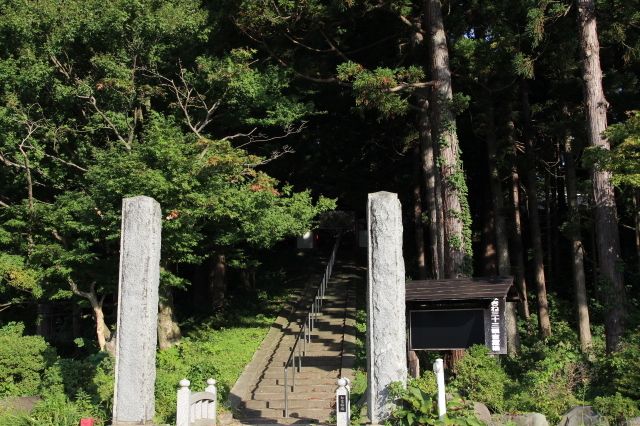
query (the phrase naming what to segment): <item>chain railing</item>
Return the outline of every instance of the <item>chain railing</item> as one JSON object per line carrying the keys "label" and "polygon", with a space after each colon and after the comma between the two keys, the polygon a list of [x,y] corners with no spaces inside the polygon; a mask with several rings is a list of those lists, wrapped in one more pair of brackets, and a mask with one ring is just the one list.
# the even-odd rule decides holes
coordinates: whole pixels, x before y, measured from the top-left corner
{"label": "chain railing", "polygon": [[311,343],[311,332],[314,331],[316,318],[321,312],[327,286],[332,273],[337,251],[341,240],[341,234],[336,239],[322,279],[317,291],[305,316],[305,321],[297,335],[289,356],[284,366],[284,414],[285,418],[289,418],[288,401],[289,388],[288,381],[288,370],[292,366],[292,381],[291,392],[295,392],[295,373],[301,371],[302,367],[302,359],[306,353],[306,346]]}

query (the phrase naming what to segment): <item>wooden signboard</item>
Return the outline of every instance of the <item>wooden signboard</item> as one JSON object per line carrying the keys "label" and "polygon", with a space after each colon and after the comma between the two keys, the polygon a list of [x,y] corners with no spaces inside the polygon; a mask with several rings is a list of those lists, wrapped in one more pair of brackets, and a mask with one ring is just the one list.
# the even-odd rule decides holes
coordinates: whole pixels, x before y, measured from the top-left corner
{"label": "wooden signboard", "polygon": [[490,279],[440,280],[411,282],[407,283],[407,305],[409,332],[409,350],[443,350],[464,349],[477,344],[485,344],[493,354],[505,354],[507,349],[506,340],[506,325],[505,310],[507,294],[512,285],[511,278],[494,278]]}

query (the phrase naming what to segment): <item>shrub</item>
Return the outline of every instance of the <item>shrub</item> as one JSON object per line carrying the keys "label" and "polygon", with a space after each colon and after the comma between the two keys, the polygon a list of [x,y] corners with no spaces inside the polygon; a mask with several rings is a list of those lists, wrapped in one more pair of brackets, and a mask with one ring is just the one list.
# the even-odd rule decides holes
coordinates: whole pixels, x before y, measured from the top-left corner
{"label": "shrub", "polygon": [[39,395],[43,376],[48,368],[55,363],[57,358],[55,350],[49,346],[41,336],[25,336],[23,323],[9,323],[0,329],[0,375],[3,379],[0,383],[0,398],[10,396],[32,396]]}
{"label": "shrub", "polygon": [[578,343],[573,332],[566,323],[559,321],[555,325],[555,329],[553,337],[544,341],[535,341],[528,345],[523,345],[520,356],[512,361],[514,367],[517,366],[521,372],[518,382],[510,385],[509,394],[513,395],[506,401],[506,409],[514,411],[536,411],[544,414],[551,423],[557,422],[566,411],[580,401],[576,396],[590,384],[590,372],[588,363],[580,352]]}
{"label": "shrub", "polygon": [[608,396],[596,397],[593,403],[594,410],[607,419],[610,423],[623,425],[626,419],[632,418],[640,415],[640,410],[636,402],[630,398],[624,397],[618,392],[613,396]]}
{"label": "shrub", "polygon": [[392,397],[394,397],[399,407],[392,413],[391,424],[407,426],[418,425],[437,425],[482,426],[483,424],[474,414],[472,405],[465,403],[459,399],[452,400],[447,402],[447,414],[444,419],[439,419],[437,405],[437,393],[431,394],[427,393],[420,388],[421,384],[420,379],[416,380],[410,379],[405,390],[398,382],[392,383],[390,391]]}
{"label": "shrub", "polygon": [[611,391],[619,392],[623,395],[636,400],[640,400],[640,332],[636,332],[634,335],[622,342],[619,351],[611,355],[604,363],[605,364],[601,374],[604,380],[611,385]]}
{"label": "shrub", "polygon": [[497,359],[489,355],[489,350],[485,346],[477,345],[470,348],[458,363],[456,367],[456,376],[451,385],[461,393],[466,398],[486,404],[488,408],[495,412],[500,412],[504,410],[504,403],[505,387],[508,381],[508,376],[500,365]]}

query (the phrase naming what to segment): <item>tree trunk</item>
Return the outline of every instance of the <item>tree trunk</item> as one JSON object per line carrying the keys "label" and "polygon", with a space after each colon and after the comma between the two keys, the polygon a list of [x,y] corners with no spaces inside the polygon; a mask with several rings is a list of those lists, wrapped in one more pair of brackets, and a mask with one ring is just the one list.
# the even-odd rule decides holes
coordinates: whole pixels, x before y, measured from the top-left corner
{"label": "tree trunk", "polygon": [[572,253],[572,267],[574,287],[574,294],[577,312],[579,338],[582,351],[586,353],[590,351],[592,340],[590,325],[584,266],[583,246],[580,235],[580,217],[577,196],[577,183],[571,138],[567,137],[565,143],[565,147],[566,157],[565,161],[566,175],[566,183],[569,211],[569,225],[568,234],[571,245]]}
{"label": "tree trunk", "polygon": [[513,255],[515,269],[514,272],[515,281],[521,302],[520,305],[523,317],[528,320],[530,316],[525,270],[522,225],[520,210],[520,193],[519,195],[520,179],[517,164],[517,151],[516,142],[513,134],[515,127],[513,121],[509,119],[508,128],[508,136],[511,153],[511,191],[512,213],[513,217],[512,222],[512,242],[511,246]]}
{"label": "tree trunk", "polygon": [[419,359],[415,351],[411,350],[407,350],[408,360],[408,375],[416,379],[420,377],[420,366]]}
{"label": "tree trunk", "polygon": [[544,181],[545,201],[544,205],[545,211],[544,219],[545,225],[544,241],[546,246],[544,251],[545,257],[544,263],[546,267],[545,274],[547,285],[551,286],[554,279],[554,271],[552,265],[553,248],[552,235],[552,223],[551,219],[552,213],[552,200],[554,196],[551,184],[551,177],[549,173],[546,173]]}
{"label": "tree trunk", "polygon": [[209,281],[209,285],[211,301],[211,305],[214,310],[219,309],[224,303],[226,292],[226,259],[224,253],[217,253],[213,258],[210,264]]}
{"label": "tree trunk", "polygon": [[533,251],[534,277],[537,293],[538,319],[539,329],[541,336],[546,337],[551,336],[551,327],[549,315],[544,266],[544,255],[542,245],[542,240],[538,210],[537,184],[536,165],[533,138],[531,126],[531,119],[527,84],[523,81],[522,88],[522,101],[524,132],[527,162],[526,167],[526,181],[532,251]]}
{"label": "tree trunk", "polygon": [[36,333],[41,336],[47,341],[51,341],[53,338],[54,330],[53,329],[51,316],[52,312],[52,308],[51,304],[47,303],[38,303],[37,306]]}
{"label": "tree trunk", "polygon": [[99,299],[95,290],[95,282],[91,283],[89,292],[81,291],[75,282],[70,277],[68,281],[73,293],[88,300],[92,309],[95,321],[96,335],[100,351],[106,351],[112,355],[115,355],[115,341],[112,345],[107,344],[112,340],[112,334],[105,322],[104,317],[103,306],[104,296]]}
{"label": "tree trunk", "polygon": [[[426,5],[428,21],[429,45],[431,56],[430,70],[432,78],[436,83],[432,90],[431,107],[434,139],[439,150],[438,160],[440,168],[442,202],[441,206],[442,220],[439,224],[444,229],[444,277],[451,278],[469,276],[472,271],[471,252],[470,217],[465,178],[455,125],[455,118],[451,110],[451,102],[453,98],[446,35],[444,28],[440,0],[427,0]],[[450,365],[454,365],[461,358],[464,351],[450,351]]]}
{"label": "tree trunk", "polygon": [[[508,234],[504,213],[504,208],[502,188],[497,159],[497,142],[495,128],[495,117],[493,104],[490,98],[487,110],[486,134],[487,154],[488,160],[491,198],[494,216],[494,230],[495,234],[498,275],[503,276],[507,276],[511,275],[511,263],[509,255]],[[515,355],[518,353],[520,344],[517,328],[517,322],[516,309],[513,302],[506,302],[506,309],[507,339],[507,348],[509,355]]]}
{"label": "tree trunk", "polygon": [[[610,353],[617,350],[625,327],[626,307],[625,290],[621,265],[619,234],[614,190],[611,180],[611,173],[593,166],[591,172],[594,199],[595,221],[600,277],[606,284],[605,296],[607,308],[605,321],[606,341],[606,351]],[[603,93],[598,40],[594,0],[577,0],[583,72],[584,90],[588,140],[589,146],[606,150],[610,149],[609,141],[602,135],[607,127],[606,109],[608,105]]]}
{"label": "tree trunk", "polygon": [[178,324],[175,320],[173,294],[172,289],[164,286],[160,290],[159,306],[158,313],[158,341],[159,349],[162,350],[166,349],[172,346],[181,339],[181,332]]}
{"label": "tree trunk", "polygon": [[445,236],[445,276],[449,278],[471,275],[470,222],[465,177],[460,156],[458,140],[455,125],[455,118],[451,110],[451,102],[453,98],[451,83],[446,35],[443,24],[440,0],[428,0],[428,23],[431,58],[431,76],[436,83],[433,89],[431,103],[434,138],[440,148],[440,169],[442,188],[442,201],[443,221]]}
{"label": "tree trunk", "polygon": [[419,279],[424,281],[427,277],[425,249],[422,205],[421,186],[421,157],[420,146],[416,145],[413,152],[414,163],[413,184],[413,214],[414,236],[414,240],[416,252],[416,263]]}
{"label": "tree trunk", "polygon": [[422,159],[422,167],[425,183],[425,205],[427,209],[427,215],[428,219],[427,230],[429,249],[428,248],[429,261],[432,277],[438,279],[443,277],[443,259],[441,256],[442,241],[440,235],[440,226],[437,197],[438,192],[436,182],[436,168],[434,156],[434,148],[432,139],[428,103],[426,96],[421,101],[421,110],[418,124],[420,143],[420,148]]}
{"label": "tree trunk", "polygon": [[640,189],[635,189],[635,195],[633,199],[633,203],[635,214],[635,237],[636,257],[637,263],[638,273],[640,273]]}

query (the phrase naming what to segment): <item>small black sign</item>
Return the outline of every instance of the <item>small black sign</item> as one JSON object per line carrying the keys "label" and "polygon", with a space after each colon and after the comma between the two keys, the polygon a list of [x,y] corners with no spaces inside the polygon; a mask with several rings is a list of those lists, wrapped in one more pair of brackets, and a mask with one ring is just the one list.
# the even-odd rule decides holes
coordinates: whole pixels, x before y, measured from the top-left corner
{"label": "small black sign", "polygon": [[346,399],[346,395],[338,395],[338,412],[341,412],[345,413],[347,412]]}
{"label": "small black sign", "polygon": [[458,309],[454,310],[410,311],[410,327],[411,349],[437,350],[450,349],[463,349],[475,344],[485,344],[484,313],[482,309]]}

